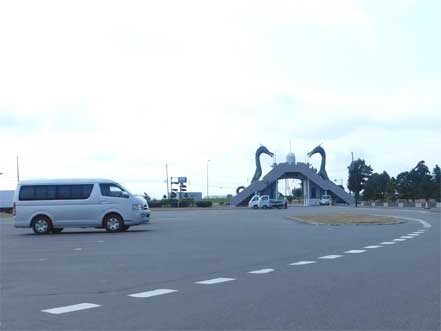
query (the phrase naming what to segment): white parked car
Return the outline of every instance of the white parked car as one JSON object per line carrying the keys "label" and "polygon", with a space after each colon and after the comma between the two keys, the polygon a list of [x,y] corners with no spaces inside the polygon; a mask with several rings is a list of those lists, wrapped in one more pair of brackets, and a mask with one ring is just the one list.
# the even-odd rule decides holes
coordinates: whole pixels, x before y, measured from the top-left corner
{"label": "white parked car", "polygon": [[65,228],[103,228],[110,232],[126,231],[131,226],[148,223],[150,219],[150,211],[146,200],[130,193],[119,184],[111,180],[103,179],[59,179],[55,180],[38,180],[20,181],[15,192],[13,207],[13,214],[15,218],[15,228],[32,228],[36,234],[59,233]]}
{"label": "white parked car", "polygon": [[254,195],[250,200],[248,206],[255,209],[261,208],[264,209],[273,208],[277,208],[281,209],[283,208],[287,209],[287,202],[282,200],[270,199],[269,195],[264,195],[260,196],[258,195]]}
{"label": "white parked car", "polygon": [[332,201],[331,196],[327,195],[323,195],[320,200],[320,205],[331,205]]}

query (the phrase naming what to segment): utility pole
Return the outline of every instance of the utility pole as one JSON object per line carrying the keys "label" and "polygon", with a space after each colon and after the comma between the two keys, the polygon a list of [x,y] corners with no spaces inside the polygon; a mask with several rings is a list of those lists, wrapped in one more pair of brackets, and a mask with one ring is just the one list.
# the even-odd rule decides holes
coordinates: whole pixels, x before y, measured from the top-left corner
{"label": "utility pole", "polygon": [[166,169],[166,177],[167,193],[167,199],[171,198],[170,197],[169,184],[168,167],[168,164],[165,165]]}
{"label": "utility pole", "polygon": [[208,200],[209,196],[209,164],[210,160],[207,160],[207,167],[206,165],[207,169],[206,168],[207,172],[207,186],[206,190],[207,192],[206,196],[207,195],[206,197]]}
{"label": "utility pole", "polygon": [[17,181],[18,183],[20,179],[19,178],[19,156],[16,156],[16,165],[17,177]]}

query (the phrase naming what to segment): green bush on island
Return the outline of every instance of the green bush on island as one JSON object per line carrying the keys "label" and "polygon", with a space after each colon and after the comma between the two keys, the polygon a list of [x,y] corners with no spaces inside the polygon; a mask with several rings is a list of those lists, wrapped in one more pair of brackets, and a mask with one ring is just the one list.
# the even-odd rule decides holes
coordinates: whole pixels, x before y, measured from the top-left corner
{"label": "green bush on island", "polygon": [[211,207],[213,203],[211,202],[213,201],[203,200],[201,201],[197,201],[196,204],[197,207]]}

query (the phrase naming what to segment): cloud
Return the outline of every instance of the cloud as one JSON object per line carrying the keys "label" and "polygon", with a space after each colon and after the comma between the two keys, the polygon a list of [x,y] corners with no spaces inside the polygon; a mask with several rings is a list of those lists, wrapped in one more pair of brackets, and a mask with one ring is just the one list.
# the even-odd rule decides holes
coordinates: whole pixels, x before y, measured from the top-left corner
{"label": "cloud", "polygon": [[[54,1],[24,2],[16,1],[3,4],[0,13],[0,30],[10,32],[1,35],[2,44],[9,51],[0,53],[0,140],[2,147],[0,162],[3,172],[15,173],[15,154],[21,156],[22,177],[109,177],[120,181],[136,192],[148,192],[161,197],[165,190],[165,163],[169,165],[170,176],[189,176],[192,190],[205,191],[207,159],[214,193],[233,193],[232,187],[248,183],[255,169],[254,152],[261,142],[275,152],[279,162],[284,160],[291,141],[298,160],[304,161],[306,152],[321,142],[328,152],[328,174],[344,179],[351,150],[375,166],[395,172],[411,163],[420,155],[435,163],[440,119],[440,82],[419,77],[392,83],[387,71],[377,78],[379,59],[375,31],[385,28],[351,1],[306,1],[231,1],[221,2],[191,1],[132,2],[102,1],[80,1],[73,3]],[[272,159],[265,157],[262,161],[265,172],[271,169]],[[366,83],[371,73],[375,79],[375,88]],[[2,177],[1,185],[14,186],[13,174],[7,184]],[[393,158],[390,151],[404,159],[408,155],[409,161]],[[405,69],[410,63],[400,64]]]}

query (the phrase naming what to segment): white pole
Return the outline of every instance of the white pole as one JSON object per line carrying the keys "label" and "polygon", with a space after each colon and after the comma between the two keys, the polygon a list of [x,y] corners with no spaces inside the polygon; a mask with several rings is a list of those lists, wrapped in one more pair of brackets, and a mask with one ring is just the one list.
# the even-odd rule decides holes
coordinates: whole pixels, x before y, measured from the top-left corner
{"label": "white pole", "polygon": [[16,165],[17,177],[17,181],[18,183],[20,179],[18,178],[20,178],[19,173],[19,156],[16,156]]}

